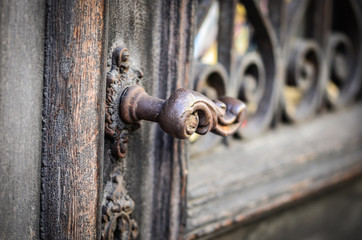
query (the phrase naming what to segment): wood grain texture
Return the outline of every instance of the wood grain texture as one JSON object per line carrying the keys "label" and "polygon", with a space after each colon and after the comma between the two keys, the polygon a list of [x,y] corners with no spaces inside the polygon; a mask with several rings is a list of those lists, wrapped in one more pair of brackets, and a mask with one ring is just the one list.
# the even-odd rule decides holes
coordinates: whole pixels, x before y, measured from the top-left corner
{"label": "wood grain texture", "polygon": [[[154,203],[153,214],[153,238],[166,239],[178,239],[182,238],[186,222],[186,183],[187,185],[186,150],[185,141],[181,140],[175,139],[166,134],[158,127],[156,133],[156,141],[154,146],[155,156],[155,190],[153,198]],[[160,58],[158,87],[159,97],[164,98],[178,88],[187,86],[192,81],[189,79],[191,71],[191,49],[193,38],[194,4],[192,0],[162,1],[161,14],[162,18],[169,19],[169,21],[161,21],[160,50]]]}
{"label": "wood grain texture", "polygon": [[217,235],[199,239],[220,240],[233,240],[237,239],[248,240],[262,239],[267,240],[296,240],[315,239],[338,240],[344,239],[353,240],[360,240],[362,237],[362,229],[360,225],[362,221],[362,206],[361,202],[362,194],[362,178],[361,177],[345,182],[312,198],[271,214],[258,221],[254,221],[247,224],[242,223],[235,228],[220,232]]}
{"label": "wood grain texture", "polygon": [[186,239],[192,239],[232,225],[238,223],[244,223],[316,193],[327,187],[362,174],[362,127],[361,123],[362,111],[362,106],[360,104],[336,113],[323,115],[305,125],[285,126],[256,140],[234,143],[226,148],[221,146],[212,153],[201,156],[195,156],[191,159],[189,169],[188,202],[188,214]]}
{"label": "wood grain texture", "polygon": [[104,119],[105,63],[104,59],[105,29],[104,15],[105,5],[104,0],[96,0],[78,1],[72,0],[56,1],[48,0],[46,6],[46,40],[44,83],[43,138],[42,169],[41,222],[41,235],[43,239],[95,239],[99,237],[100,224],[97,218],[99,210],[102,163],[103,159]]}

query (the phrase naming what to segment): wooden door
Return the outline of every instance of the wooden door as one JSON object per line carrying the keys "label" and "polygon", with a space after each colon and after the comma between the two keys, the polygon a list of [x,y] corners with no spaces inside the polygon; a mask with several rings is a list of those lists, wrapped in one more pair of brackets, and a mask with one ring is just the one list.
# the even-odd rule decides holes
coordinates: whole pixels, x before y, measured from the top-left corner
{"label": "wooden door", "polygon": [[[187,85],[190,70],[191,38],[193,6],[192,1],[167,1],[154,3],[150,1],[88,1],[84,2],[72,1],[51,1],[47,3],[46,27],[46,40],[43,126],[41,232],[43,239],[91,239],[120,234],[147,239],[158,239],[178,238],[183,227],[186,187],[186,144],[169,136],[154,125],[145,123],[140,130],[129,135],[128,153],[126,157],[121,159],[112,157],[109,146],[109,139],[105,140],[106,74],[110,71],[112,51],[119,46],[128,48],[130,55],[130,66],[144,71],[144,79],[142,84],[150,94],[163,98],[176,88]],[[116,196],[123,198],[116,201],[127,201],[118,212],[108,213],[106,207],[111,197],[114,201]],[[118,221],[125,221],[122,229],[109,229],[114,217]]]}
{"label": "wooden door", "polygon": [[113,162],[109,158],[105,140],[106,76],[110,66],[111,54],[115,47],[120,46],[129,48],[131,65],[145,72],[145,78],[142,84],[150,94],[163,98],[178,87],[187,86],[191,68],[191,46],[194,6],[192,1],[74,1],[40,1],[34,0],[19,8],[17,2],[1,2],[1,37],[2,41],[1,82],[1,135],[6,139],[2,142],[1,183],[1,238],[10,239],[30,238],[35,239],[100,239],[102,234],[102,210],[103,194],[112,175],[119,169],[129,196],[136,204],[130,217],[138,222],[140,239],[162,238],[177,238],[183,230],[185,220],[186,168],[186,147],[183,141],[176,140],[164,133],[155,125],[145,123],[141,130],[130,135],[127,158]]}
{"label": "wooden door", "polygon": [[[0,3],[1,22],[0,107],[0,187],[0,239],[254,239],[288,239],[292,238],[358,236],[361,216],[351,214],[362,209],[355,197],[340,197],[360,194],[362,128],[360,124],[361,104],[356,101],[361,94],[362,35],[361,0],[338,1],[278,1],[266,0],[245,1],[173,0],[167,1],[133,0],[60,0],[33,0],[22,6],[16,1]],[[109,101],[119,101],[120,95],[110,99],[109,81],[120,58],[133,74],[130,82],[142,86],[150,96],[166,99],[178,88],[186,88],[201,92],[212,99],[228,95],[246,102],[249,109],[248,123],[234,135],[226,137],[193,135],[190,140],[180,140],[165,133],[157,123],[141,121],[139,130],[128,124],[117,136],[108,134]],[[314,198],[338,187],[350,186],[325,200]],[[204,21],[213,22],[204,39],[201,35]],[[116,55],[116,64],[112,53],[126,49],[127,56]],[[302,89],[297,97],[303,103],[295,105],[295,93]],[[331,227],[315,229],[327,220]],[[337,214],[348,220],[340,224]],[[308,198],[317,205],[304,203]],[[347,69],[336,66],[351,64]],[[235,45],[239,41],[246,45]],[[343,206],[343,211],[335,206]]]}

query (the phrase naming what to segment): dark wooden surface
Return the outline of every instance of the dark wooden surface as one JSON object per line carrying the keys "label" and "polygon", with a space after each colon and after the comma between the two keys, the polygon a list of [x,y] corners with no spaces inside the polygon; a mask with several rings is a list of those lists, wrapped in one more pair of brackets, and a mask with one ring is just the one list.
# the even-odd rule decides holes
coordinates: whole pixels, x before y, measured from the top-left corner
{"label": "dark wooden surface", "polygon": [[220,147],[209,154],[201,156],[193,156],[189,163],[188,208],[187,233],[185,238],[190,239],[210,233],[216,230],[238,223],[246,222],[320,191],[337,183],[354,177],[362,173],[362,127],[361,123],[362,111],[362,105],[358,104],[350,108],[333,113],[323,115],[307,124],[290,126],[284,126],[255,140],[235,143],[228,147]]}
{"label": "dark wooden surface", "polygon": [[327,191],[317,196],[290,207],[274,213],[266,217],[247,224],[241,224],[235,228],[220,232],[212,236],[207,237],[206,239],[219,240],[254,240],[258,239],[271,240],[288,240],[292,239],[297,240],[313,239],[320,240],[358,240],[362,239],[362,230],[361,226],[362,218],[362,204],[361,200],[362,196],[362,178],[358,178],[339,185],[331,191]]}
{"label": "dark wooden surface", "polygon": [[[110,1],[109,12],[109,30],[108,59],[110,59],[110,54],[116,46],[123,46],[129,49],[130,55],[130,66],[143,71],[144,75],[141,83],[150,95],[165,99],[176,89],[190,84],[191,48],[194,5],[195,1],[185,0],[159,1],[143,0],[132,1],[127,0]],[[140,227],[140,239],[178,239],[185,226],[186,170],[186,147],[184,141],[176,140],[166,134],[154,123],[141,122],[141,128],[130,134],[127,158],[118,163],[124,170],[128,193],[135,202],[135,209],[132,214]],[[109,164],[106,152],[105,164]],[[104,179],[109,179],[106,173]]]}
{"label": "dark wooden surface", "polygon": [[49,0],[46,5],[46,27],[45,52],[43,119],[42,185],[41,204],[41,235],[43,239],[95,239],[100,237],[99,210],[101,183],[101,174],[103,158],[105,75],[105,4],[103,0],[74,1],[76,0],[54,1]]}
{"label": "dark wooden surface", "polygon": [[25,4],[21,1],[0,1],[0,239],[39,239],[39,224],[40,206],[39,202],[40,188],[41,127],[41,109],[42,101],[44,41],[44,20],[45,4],[43,0],[30,0]]}

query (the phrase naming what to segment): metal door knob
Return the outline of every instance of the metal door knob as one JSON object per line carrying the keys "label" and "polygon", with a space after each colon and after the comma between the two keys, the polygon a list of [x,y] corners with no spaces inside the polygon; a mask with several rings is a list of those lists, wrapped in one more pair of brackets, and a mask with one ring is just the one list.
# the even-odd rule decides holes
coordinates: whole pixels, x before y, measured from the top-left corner
{"label": "metal door knob", "polygon": [[107,76],[107,94],[106,99],[105,134],[111,141],[112,156],[120,158],[125,157],[127,152],[128,132],[135,129],[139,126],[138,121],[143,120],[158,122],[163,130],[170,135],[177,138],[185,139],[196,133],[203,135],[210,131],[223,136],[233,134],[244,123],[246,116],[246,105],[238,99],[227,97],[222,97],[217,100],[211,100],[200,93],[187,89],[181,88],[172,93],[170,97],[166,100],[159,99],[148,95],[139,83],[143,76],[142,72],[134,68],[130,68],[129,62],[129,53],[126,48],[118,47],[113,51],[111,69]]}
{"label": "metal door knob", "polygon": [[138,85],[133,85],[125,89],[121,96],[119,110],[120,116],[123,121],[127,123],[136,123],[141,120],[145,120],[158,122],[163,130],[170,135],[177,138],[185,139],[196,133],[203,135],[210,131],[219,135],[226,136],[234,133],[241,125],[245,121],[246,115],[246,107],[244,103],[237,99],[228,97],[223,97],[218,100],[213,101],[200,93],[187,89],[181,88],[172,93],[170,97],[166,100],[159,99],[148,95],[142,87]]}

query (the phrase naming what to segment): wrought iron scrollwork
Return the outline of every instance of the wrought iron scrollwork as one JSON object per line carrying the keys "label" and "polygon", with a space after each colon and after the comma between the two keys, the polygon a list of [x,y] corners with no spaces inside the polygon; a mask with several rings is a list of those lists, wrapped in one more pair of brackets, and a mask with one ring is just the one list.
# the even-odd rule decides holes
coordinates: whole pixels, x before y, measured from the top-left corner
{"label": "wrought iron scrollwork", "polygon": [[248,112],[255,112],[257,107],[260,102],[265,91],[266,79],[264,65],[260,56],[257,52],[251,52],[240,58],[237,65],[238,67],[236,71],[236,75],[240,77],[241,81],[238,82],[239,86],[236,88],[238,92],[238,98],[243,99],[249,104],[253,106]]}
{"label": "wrought iron scrollwork", "polygon": [[[195,71],[193,75],[194,83],[194,90],[201,93],[209,98],[213,99],[217,99],[223,96],[232,94],[229,92],[227,92],[227,81],[229,77],[227,72],[222,64],[214,64],[216,65],[207,64],[195,61],[194,66]],[[204,151],[217,145],[224,138],[221,136],[211,135],[207,135],[202,137],[198,134],[194,134],[189,138],[192,144],[193,152],[195,153]]]}
{"label": "wrought iron scrollwork", "polygon": [[355,99],[357,94],[361,92],[362,76],[362,71],[361,67],[362,63],[362,17],[361,8],[356,0],[338,1],[334,0],[331,9],[332,17],[326,52],[327,58],[328,74],[325,89],[326,100],[329,105],[334,108],[340,108],[350,103]]}
{"label": "wrought iron scrollwork", "polygon": [[287,62],[287,70],[286,83],[284,87],[284,92],[285,100],[284,104],[286,117],[292,121],[300,121],[308,118],[314,114],[317,108],[320,93],[321,71],[321,53],[317,43],[309,40],[296,40],[292,46],[288,61]]}
{"label": "wrought iron scrollwork", "polygon": [[326,91],[327,100],[330,105],[334,107],[340,107],[346,104],[356,93],[356,89],[358,89],[359,81],[354,79],[353,72],[353,62],[354,56],[352,43],[346,35],[341,33],[333,33],[329,38],[328,47],[329,61],[328,63],[329,77],[327,82]]}
{"label": "wrought iron scrollwork", "polygon": [[[249,137],[259,133],[263,130],[258,128],[255,122],[260,121],[266,118],[265,114],[268,114],[268,110],[259,108],[259,106],[264,104],[261,102],[267,102],[272,101],[272,95],[267,95],[276,89],[266,89],[267,81],[274,81],[273,76],[266,76],[265,67],[262,59],[259,53],[254,51],[241,56],[240,55],[236,61],[236,68],[234,73],[235,83],[236,87],[234,89],[236,95],[240,99],[246,102],[248,109],[249,116],[248,121],[248,126],[244,128],[238,129],[238,135],[242,137]],[[269,108],[270,106],[266,107]]]}
{"label": "wrought iron scrollwork", "polygon": [[[247,81],[251,82],[251,75],[257,83],[254,94],[255,100],[250,101],[250,107],[254,109],[254,113],[249,114],[246,126],[238,133],[243,137],[248,138],[252,138],[259,135],[267,130],[273,121],[278,101],[281,76],[279,67],[280,49],[278,45],[276,33],[272,26],[270,19],[265,16],[264,9],[260,7],[257,1],[250,1],[247,0],[239,2],[244,5],[248,15],[247,15],[249,22],[255,29],[251,38],[252,44],[249,51],[242,55],[235,56],[233,61],[237,63],[232,69],[232,80],[244,90]],[[244,71],[244,75],[240,76],[238,70],[238,66],[243,65],[247,67]],[[252,74],[252,68],[256,69],[259,75]],[[244,61],[236,62],[239,57],[244,58]],[[239,95],[241,98],[245,96]]]}
{"label": "wrought iron scrollwork", "polygon": [[[205,94],[209,96],[219,96],[225,94],[239,99],[245,102],[248,108],[248,117],[246,126],[237,130],[237,136],[244,138],[252,138],[283,121],[290,122],[301,122],[309,119],[325,109],[342,107],[356,99],[357,94],[361,95],[362,63],[362,20],[361,5],[355,0],[338,1],[323,0],[319,1],[303,0],[282,1],[274,0],[205,1],[199,0],[200,7],[197,13],[197,25],[195,42],[194,89],[200,91],[200,86],[206,87]],[[222,81],[213,81],[207,71],[213,67],[225,69],[226,74],[220,74]],[[199,140],[193,144],[193,151],[197,152],[205,145]],[[220,138],[210,137],[209,141],[210,149],[216,141],[221,142]],[[207,76],[211,79],[200,81],[200,76]],[[245,35],[249,37],[245,42]],[[244,35],[239,35],[243,30]]]}

